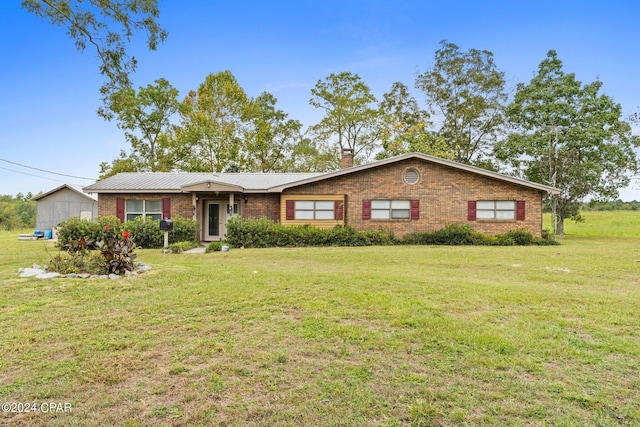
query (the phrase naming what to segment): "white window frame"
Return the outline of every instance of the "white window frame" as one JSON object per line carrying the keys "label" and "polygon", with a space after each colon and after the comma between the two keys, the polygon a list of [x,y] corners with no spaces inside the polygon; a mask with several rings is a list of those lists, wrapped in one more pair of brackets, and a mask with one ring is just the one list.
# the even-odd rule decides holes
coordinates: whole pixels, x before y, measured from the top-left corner
{"label": "white window frame", "polygon": [[502,220],[507,221],[512,220],[516,220],[516,201],[512,200],[478,200],[476,203],[476,220],[495,220],[499,221]]}
{"label": "white window frame", "polygon": [[[128,221],[133,220],[137,217],[142,216],[144,221],[148,217],[154,220],[153,216],[158,216],[154,219],[162,219],[162,199],[126,199],[125,202],[125,220]],[[142,202],[142,210],[138,210],[130,209],[129,202]],[[147,206],[148,202],[159,203],[159,211],[153,210]]]}
{"label": "white window frame", "polygon": [[314,220],[324,221],[335,220],[335,200],[294,200],[294,220]]}
{"label": "white window frame", "polygon": [[378,199],[376,200],[371,200],[371,220],[378,220],[403,219],[410,220],[411,218],[411,200],[392,200]]}

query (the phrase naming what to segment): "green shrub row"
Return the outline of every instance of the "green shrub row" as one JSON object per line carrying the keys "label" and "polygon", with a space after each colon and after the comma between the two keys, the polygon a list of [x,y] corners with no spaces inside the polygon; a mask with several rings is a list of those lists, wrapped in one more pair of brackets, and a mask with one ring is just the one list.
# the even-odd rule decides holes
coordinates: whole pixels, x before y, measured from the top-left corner
{"label": "green shrub row", "polygon": [[338,226],[328,229],[324,229],[308,225],[296,226],[287,226],[265,219],[248,219],[237,217],[232,217],[227,224],[226,240],[231,247],[259,248],[281,246],[359,246],[408,244],[415,245],[473,245],[496,246],[533,245],[554,245],[558,243],[548,237],[544,238],[535,238],[529,231],[520,229],[514,230],[498,235],[487,235],[473,231],[469,225],[449,225],[440,230],[433,232],[416,232],[408,234],[402,238],[398,238],[387,230],[373,230],[359,231],[347,226]]}
{"label": "green shrub row", "polygon": [[[164,244],[164,234],[159,228],[159,220],[145,220],[141,217],[123,223],[115,216],[99,217],[96,221],[91,221],[74,217],[60,223],[57,227],[58,243],[60,247],[82,238],[99,241],[106,237],[121,236],[124,231],[128,231],[138,248],[161,248]],[[173,229],[169,231],[169,243],[188,241],[197,241],[197,221],[176,216],[173,220]]]}

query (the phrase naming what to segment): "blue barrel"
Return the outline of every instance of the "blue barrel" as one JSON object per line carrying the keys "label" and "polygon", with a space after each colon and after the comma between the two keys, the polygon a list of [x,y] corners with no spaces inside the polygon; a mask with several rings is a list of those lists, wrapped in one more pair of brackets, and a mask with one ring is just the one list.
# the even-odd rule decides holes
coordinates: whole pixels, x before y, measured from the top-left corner
{"label": "blue barrel", "polygon": [[47,239],[52,239],[52,229],[45,229],[44,232],[44,238]]}

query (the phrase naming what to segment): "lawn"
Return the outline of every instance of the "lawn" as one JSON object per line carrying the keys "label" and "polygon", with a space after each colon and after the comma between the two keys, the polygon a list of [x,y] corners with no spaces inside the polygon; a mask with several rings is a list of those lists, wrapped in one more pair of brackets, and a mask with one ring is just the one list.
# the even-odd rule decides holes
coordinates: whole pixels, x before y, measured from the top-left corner
{"label": "lawn", "polygon": [[17,278],[18,267],[45,262],[56,251],[42,242],[17,241],[17,234],[0,233],[0,354],[0,401],[11,402],[70,405],[71,412],[3,413],[0,419],[14,425],[81,426],[210,426],[439,426],[443,425],[598,426],[640,425],[640,315],[640,248],[636,237],[580,235],[569,222],[561,247],[395,247],[260,249],[196,255],[164,255],[156,250],[139,250],[140,259],[154,267],[151,273],[115,281],[66,279],[44,280]]}

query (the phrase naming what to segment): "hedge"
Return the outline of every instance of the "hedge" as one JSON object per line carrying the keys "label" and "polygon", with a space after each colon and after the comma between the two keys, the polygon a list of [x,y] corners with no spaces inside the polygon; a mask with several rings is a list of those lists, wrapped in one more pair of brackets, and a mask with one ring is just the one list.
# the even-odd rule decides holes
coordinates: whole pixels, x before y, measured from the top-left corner
{"label": "hedge", "polygon": [[337,226],[333,228],[324,229],[309,225],[293,226],[285,226],[264,218],[258,219],[249,219],[237,217],[232,217],[227,224],[226,242],[233,247],[258,248],[282,246],[294,247],[307,246],[360,246],[408,244],[419,245],[472,245],[495,246],[530,245],[554,245],[559,243],[549,238],[536,238],[527,230],[517,229],[498,235],[486,235],[472,230],[469,225],[449,225],[440,230],[432,232],[418,232],[410,233],[401,238],[395,237],[392,232],[384,229],[359,231],[349,226]]}
{"label": "hedge", "polygon": [[[102,240],[103,232],[107,238],[113,235],[121,235],[125,230],[130,233],[133,240],[139,248],[161,248],[164,244],[164,234],[159,228],[159,220],[145,220],[141,217],[122,223],[114,216],[99,217],[96,222],[74,217],[62,222],[57,226],[58,246],[62,246],[83,237],[88,240]],[[197,242],[197,221],[176,216],[173,219],[173,229],[169,231],[169,243],[188,241]]]}

